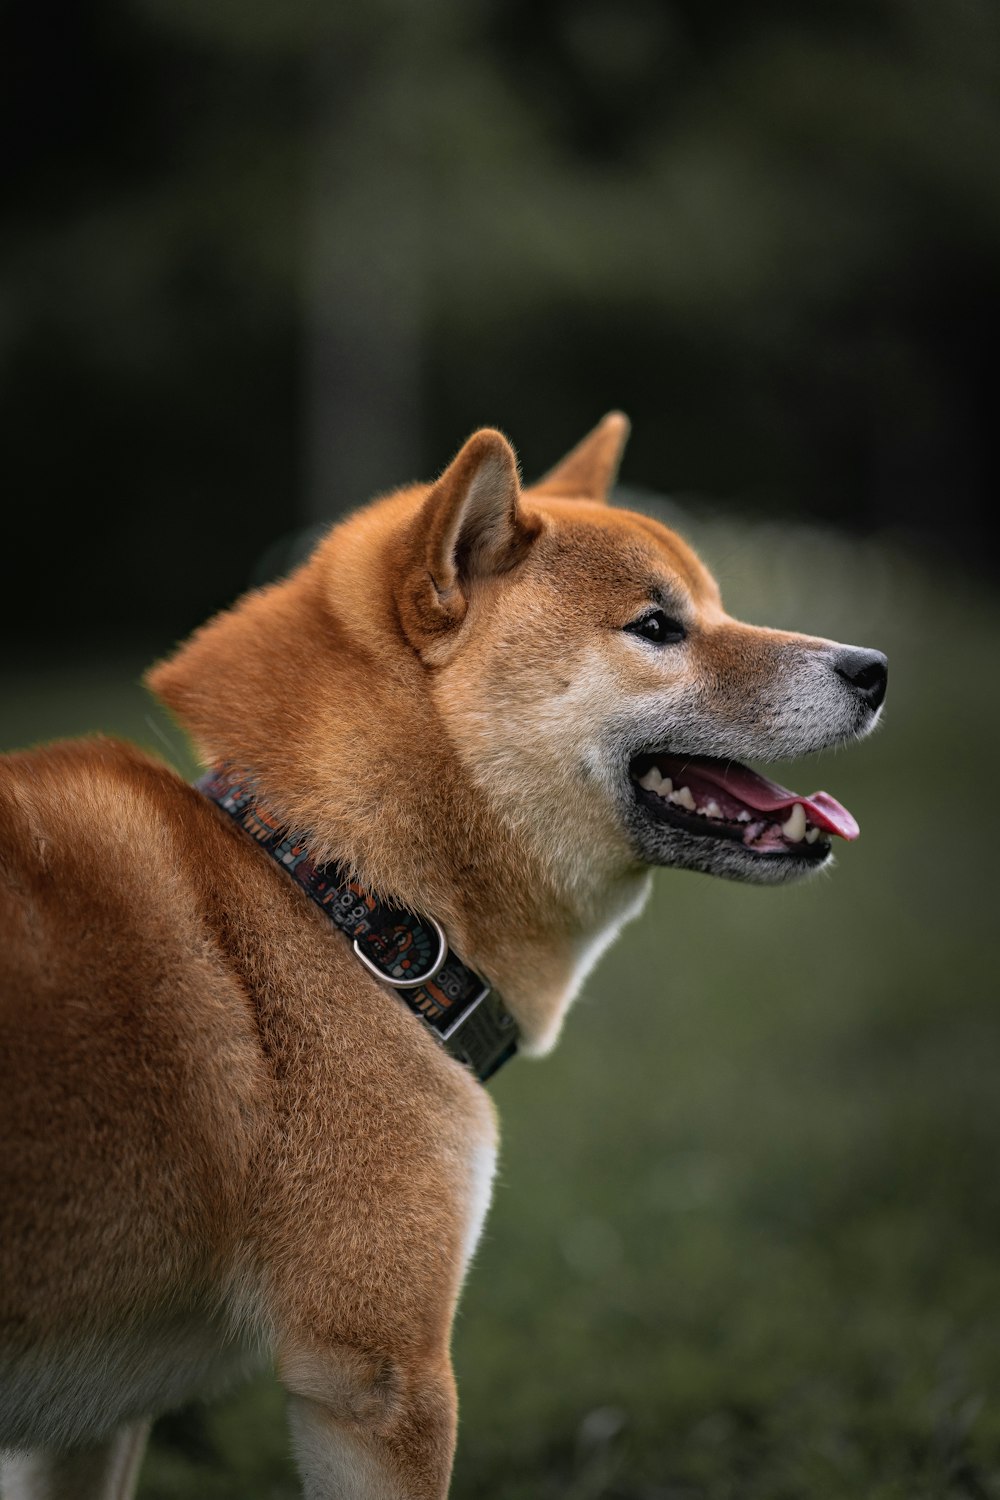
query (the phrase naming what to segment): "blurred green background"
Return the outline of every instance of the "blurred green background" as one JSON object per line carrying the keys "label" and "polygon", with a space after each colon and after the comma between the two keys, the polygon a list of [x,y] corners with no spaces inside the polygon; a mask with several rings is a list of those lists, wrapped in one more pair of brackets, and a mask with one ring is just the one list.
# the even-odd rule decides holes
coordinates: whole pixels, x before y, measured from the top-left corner
{"label": "blurred green background", "polygon": [[[753,7],[654,0],[444,0],[345,7],[304,0],[42,0],[4,14],[4,190],[0,207],[0,396],[4,433],[4,587],[0,592],[0,746],[95,730],[127,734],[191,771],[181,736],[137,688],[140,669],[217,607],[296,558],[317,527],[382,487],[437,471],[475,425],[500,424],[537,476],[611,405],[634,417],[622,500],[677,520],[717,572],[734,613],[889,651],[892,679],[885,726],[873,741],[781,774],[804,791],[824,785],[856,812],[864,832],[831,876],[794,890],[752,890],[664,872],[648,911],[600,965],[551,1060],[509,1067],[492,1085],[505,1124],[502,1181],[455,1329],[463,1417],[454,1491],[459,1500],[896,1500],[1000,1497],[1000,1033],[993,962],[1000,617],[990,522],[997,483],[995,344],[1000,333],[1000,12],[991,0],[765,0]],[[220,1402],[162,1418],[143,1472],[141,1500],[294,1496],[278,1389],[264,1380]]]}

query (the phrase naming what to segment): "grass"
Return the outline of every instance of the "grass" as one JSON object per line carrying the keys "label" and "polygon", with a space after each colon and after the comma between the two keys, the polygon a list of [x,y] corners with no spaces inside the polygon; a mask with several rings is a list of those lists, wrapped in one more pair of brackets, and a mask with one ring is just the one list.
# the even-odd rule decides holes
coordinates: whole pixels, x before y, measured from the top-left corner
{"label": "grass", "polygon": [[[934,1500],[1000,1496],[1000,1020],[995,973],[994,752],[1000,721],[995,688],[1000,609],[961,580],[943,583],[896,550],[850,544],[835,536],[741,529],[704,525],[697,538],[746,616],[888,649],[893,667],[887,723],[876,739],[790,773],[804,791],[827,785],[856,812],[864,832],[830,877],[788,890],[751,889],[663,871],[647,912],[600,964],[550,1060],[512,1065],[492,1085],[504,1124],[503,1170],[486,1234],[467,1284],[454,1339],[463,1415],[453,1495],[462,1500]],[[277,1387],[263,1379],[220,1402],[161,1419],[142,1475],[141,1500],[275,1500],[296,1495]],[[128,733],[165,753],[162,726],[132,684],[137,662],[5,674],[0,682],[4,744],[101,727]]]}

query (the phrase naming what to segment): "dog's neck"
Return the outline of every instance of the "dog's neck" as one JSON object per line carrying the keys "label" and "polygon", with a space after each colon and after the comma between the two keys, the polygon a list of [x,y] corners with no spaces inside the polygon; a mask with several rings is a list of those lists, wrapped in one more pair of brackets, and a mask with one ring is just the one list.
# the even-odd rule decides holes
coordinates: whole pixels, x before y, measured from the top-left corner
{"label": "dog's neck", "polygon": [[317,862],[338,861],[381,897],[441,921],[457,953],[496,989],[518,1024],[524,1053],[541,1054],[553,1046],[569,1004],[589,969],[646,897],[648,874],[633,867],[594,870],[589,882],[562,880],[559,862],[547,858],[522,825],[509,820],[463,768],[427,690],[427,667],[417,659],[379,651],[377,633],[368,641],[331,609],[315,561],[283,583],[249,596],[204,627],[176,656],[151,674],[151,685],[189,730],[205,763],[235,765],[251,771],[266,805],[290,828],[306,830]]}
{"label": "dog's neck", "polygon": [[350,943],[358,962],[383,984],[389,985],[445,1047],[447,1051],[485,1083],[517,1052],[517,1025],[497,993],[451,949],[445,932],[435,920],[378,900],[340,864],[316,865],[306,838],[281,824],[260,800],[254,779],[231,767],[215,767],[198,780],[196,788],[232,818],[315,903]]}

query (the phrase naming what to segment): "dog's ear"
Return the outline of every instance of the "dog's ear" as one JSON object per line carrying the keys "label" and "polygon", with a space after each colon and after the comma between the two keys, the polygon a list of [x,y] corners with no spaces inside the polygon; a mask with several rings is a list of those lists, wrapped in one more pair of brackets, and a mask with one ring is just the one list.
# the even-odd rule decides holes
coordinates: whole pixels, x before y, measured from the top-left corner
{"label": "dog's ear", "polygon": [[466,612],[470,586],[479,579],[507,572],[523,558],[541,527],[539,521],[522,513],[516,454],[507,439],[495,429],[481,429],[470,437],[430,491],[421,508],[410,541],[410,557],[398,598],[404,629],[416,646],[436,637],[461,621]]}
{"label": "dog's ear", "polygon": [[629,419],[620,411],[611,411],[605,415],[593,430],[532,488],[551,495],[582,498],[594,501],[605,501],[616,476],[630,429]]}

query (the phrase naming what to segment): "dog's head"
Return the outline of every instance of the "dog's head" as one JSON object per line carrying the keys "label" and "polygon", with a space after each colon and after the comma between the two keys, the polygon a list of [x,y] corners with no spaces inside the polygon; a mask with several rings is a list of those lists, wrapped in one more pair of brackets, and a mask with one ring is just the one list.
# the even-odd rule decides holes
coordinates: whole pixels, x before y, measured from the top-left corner
{"label": "dog's head", "polygon": [[849,813],[824,792],[803,798],[745,768],[743,761],[789,758],[864,735],[877,721],[887,680],[880,653],[739,623],[726,615],[713,579],[682,540],[660,523],[606,503],[628,426],[613,413],[539,484],[522,491],[514,452],[499,431],[483,430],[472,436],[437,482],[391,493],[340,523],[292,577],[248,596],[208,624],[147,679],[192,733],[204,761],[230,763],[251,774],[272,814],[307,834],[316,859],[337,858],[376,891],[441,920],[457,951],[499,989],[518,1021],[525,1050],[546,1051],[582,978],[623,921],[639,909],[653,865],[671,866],[767,884],[796,879],[830,861],[830,835],[857,832]]}
{"label": "dog's head", "polygon": [[471,437],[436,483],[392,493],[338,525],[299,573],[221,615],[149,678],[187,725],[207,760],[229,759],[253,771],[287,817],[376,883],[417,904],[429,894],[448,910],[449,891],[438,887],[442,858],[451,857],[450,890],[481,878],[484,890],[517,880],[517,858],[567,911],[596,910],[613,882],[643,866],[668,864],[760,883],[789,880],[819,868],[830,859],[830,835],[857,832],[851,816],[827,795],[800,797],[742,767],[743,761],[786,759],[864,735],[875,725],[886,688],[885,660],[878,652],[740,623],[725,614],[716,584],[688,546],[659,522],[606,504],[628,427],[614,412],[541,482],[522,491],[514,450],[499,432],[484,429]]}
{"label": "dog's head", "polygon": [[[477,432],[405,521],[383,530],[380,573],[407,642],[426,668],[430,692],[472,777],[516,822],[535,823],[570,866],[617,851],[645,864],[683,867],[754,882],[786,881],[816,870],[830,859],[831,835],[857,833],[852,817],[826,794],[801,797],[743,767],[743,761],[791,758],[866,734],[876,724],[886,689],[886,662],[880,652],[740,623],[725,614],[716,584],[689,547],[659,522],[605,503],[627,433],[626,419],[614,412],[542,482],[522,492],[514,452],[500,432]],[[388,499],[385,520],[400,501]]]}

